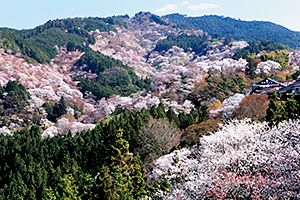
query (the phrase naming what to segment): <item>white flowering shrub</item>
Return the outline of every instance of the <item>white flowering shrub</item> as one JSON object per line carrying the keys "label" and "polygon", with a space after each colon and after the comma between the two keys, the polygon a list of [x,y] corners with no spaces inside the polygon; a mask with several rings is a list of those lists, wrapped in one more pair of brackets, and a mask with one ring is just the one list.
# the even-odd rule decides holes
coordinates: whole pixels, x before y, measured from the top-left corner
{"label": "white flowering shrub", "polygon": [[169,180],[172,186],[172,192],[168,194],[162,194],[164,199],[223,199],[227,198],[232,199],[300,199],[300,121],[281,122],[278,126],[271,129],[268,127],[266,122],[260,123],[246,119],[239,121],[232,121],[225,125],[218,131],[212,135],[201,138],[198,146],[191,149],[181,149],[158,159],[150,177],[157,178],[163,176]]}

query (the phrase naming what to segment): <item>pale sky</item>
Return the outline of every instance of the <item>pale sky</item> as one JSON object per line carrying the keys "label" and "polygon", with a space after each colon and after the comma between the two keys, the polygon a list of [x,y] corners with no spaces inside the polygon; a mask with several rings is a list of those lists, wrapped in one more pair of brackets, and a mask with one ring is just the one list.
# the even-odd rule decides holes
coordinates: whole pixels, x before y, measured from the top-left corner
{"label": "pale sky", "polygon": [[300,31],[300,0],[150,0],[83,0],[0,0],[0,27],[6,27],[20,29],[26,29],[33,28],[44,23],[50,19],[57,19],[79,17],[103,17],[128,14],[130,17],[141,11],[149,11],[160,16],[163,15],[173,13],[187,14],[189,16],[200,16],[212,14],[227,16],[243,20],[255,20],[270,21],[288,28],[295,31]]}

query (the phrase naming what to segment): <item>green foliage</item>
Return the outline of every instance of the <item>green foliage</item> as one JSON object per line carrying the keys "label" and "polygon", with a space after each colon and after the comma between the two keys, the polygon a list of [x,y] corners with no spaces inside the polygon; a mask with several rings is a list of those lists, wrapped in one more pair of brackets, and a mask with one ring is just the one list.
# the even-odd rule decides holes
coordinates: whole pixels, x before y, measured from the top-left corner
{"label": "green foliage", "polygon": [[254,60],[255,56],[247,56],[245,57],[248,63],[248,65],[247,65],[245,70],[245,74],[249,76],[249,78],[253,80],[253,79],[257,77],[257,75],[255,71],[257,67],[257,63],[254,62]]}
{"label": "green foliage", "polygon": [[126,28],[128,28],[127,24],[126,23],[122,18],[128,19],[130,17],[127,15],[123,15],[125,16],[115,16],[103,18],[100,19],[102,20],[106,23],[110,24],[111,25],[117,25],[122,26]]}
{"label": "green foliage", "polygon": [[117,67],[125,69],[128,71],[130,75],[133,75],[134,73],[132,69],[126,65],[125,65],[119,60],[117,60],[108,56],[106,56],[98,52],[92,51],[93,50],[88,50],[78,61],[76,64],[76,65],[81,66],[87,65],[89,67],[85,70],[91,70],[93,74],[94,73],[104,72],[107,69],[109,69],[113,67]]}
{"label": "green foliage", "polygon": [[180,126],[178,127],[182,130],[183,129],[185,129],[192,124],[195,123],[195,120],[192,114],[188,113],[180,112],[178,116],[180,122]]}
{"label": "green foliage", "polygon": [[276,125],[280,122],[287,119],[287,114],[284,108],[284,104],[279,104],[278,101],[278,95],[276,91],[275,90],[270,101],[269,106],[267,110],[266,121],[269,122],[270,125]]}
{"label": "green foliage", "polygon": [[[235,40],[243,40],[247,41],[252,40],[258,40],[262,38],[268,40],[270,40],[290,46],[292,49],[300,45],[299,32],[292,31],[284,27],[270,22],[254,21],[245,21],[234,19],[233,18],[214,15],[207,15],[200,17],[189,17],[177,13],[164,16],[169,19],[171,22],[176,24],[178,28],[185,29],[198,29],[208,33],[208,34],[212,35],[216,33],[221,33],[223,37],[226,37],[230,32]],[[275,48],[271,50],[276,50]]]}
{"label": "green foliage", "polygon": [[[150,115],[150,109],[143,109],[140,111],[134,111],[123,110],[119,112],[118,116],[112,117],[109,122],[105,123],[103,121],[98,124],[95,129],[73,134],[72,132],[59,134],[51,138],[42,138],[39,126],[34,125],[16,132],[12,135],[0,135],[0,178],[0,194],[7,199],[101,199],[133,199],[140,199],[155,194],[156,188],[164,188],[168,191],[169,186],[167,182],[159,182],[155,181],[152,188],[148,185],[144,167],[142,161],[138,155],[133,156],[128,154],[141,147],[137,141],[139,135],[143,128],[166,127],[171,124],[166,116],[172,116],[169,118],[176,121],[176,115],[165,113],[162,102],[158,107],[154,107],[163,119],[155,119],[157,123],[149,124],[152,126],[147,127],[142,126],[148,124]],[[166,128],[160,130],[156,135],[164,140],[158,140],[152,144],[155,147],[163,154],[168,153],[172,147],[180,142],[180,133],[175,125],[174,128],[176,135],[165,137],[173,131],[168,132]],[[51,104],[45,103],[46,110],[53,109]],[[63,97],[57,105],[63,105]],[[96,177],[96,183],[92,177]]]}
{"label": "green foliage", "polygon": [[50,103],[46,102],[42,105],[47,113],[48,114],[47,117],[50,121],[55,122],[56,122],[56,119],[65,114],[67,114],[67,106],[63,96],[62,96],[59,102],[54,104],[53,107]]}
{"label": "green foliage", "polygon": [[225,45],[228,45],[233,41],[233,37],[231,33],[229,33],[225,39],[224,42]]}
{"label": "green foliage", "polygon": [[62,189],[62,194],[57,197],[57,199],[58,199],[69,200],[67,199],[81,200],[80,196],[78,199],[78,186],[75,185],[75,181],[71,173],[67,175],[65,174],[64,176],[60,178],[60,181],[58,185],[58,189],[59,187],[61,191]]}
{"label": "green foliage", "polygon": [[[115,31],[115,30],[112,25],[107,25],[102,19],[98,17],[92,18],[93,17],[89,17],[87,18],[72,18],[62,19],[50,20],[46,22],[46,23],[35,28],[31,30],[29,30],[23,33],[25,37],[25,38],[29,38],[33,36],[38,35],[46,30],[52,29],[53,28],[57,28],[62,30],[63,31],[71,32],[81,36],[87,36],[87,31],[95,30],[98,29],[101,31],[106,31],[104,32],[111,31]],[[79,31],[78,31],[74,29],[78,29]]]}
{"label": "green foliage", "polygon": [[165,117],[166,117],[166,113],[165,110],[164,105],[161,101],[157,107],[155,103],[152,107],[151,105],[150,111],[150,115],[151,114],[153,118],[157,119],[161,119]]}
{"label": "green foliage", "polygon": [[179,128],[183,130],[187,128],[189,126],[193,124],[198,124],[202,122],[207,121],[210,117],[208,107],[205,103],[204,105],[196,107],[195,109],[192,109],[190,113],[180,112],[178,116],[179,121],[180,123]]}
{"label": "green foliage", "polygon": [[176,124],[177,126],[178,128],[180,124],[179,118],[178,120],[178,117],[174,111],[175,110],[171,107],[173,106],[170,106],[166,114],[167,119],[168,117],[169,122],[172,122]]}
{"label": "green foliage", "polygon": [[278,96],[276,92],[276,90],[273,94],[269,104],[269,106],[267,110],[266,121],[270,123],[268,124],[271,126],[276,125],[280,122],[290,119],[298,119],[300,111],[300,99],[299,94],[290,98],[289,98],[285,101],[278,101]]}
{"label": "green foliage", "polygon": [[152,22],[152,21],[158,24],[162,25],[166,25],[169,24],[165,21],[161,19],[162,18],[154,14],[151,14],[150,18],[149,16],[149,21]]}
{"label": "green foliage", "polygon": [[242,57],[250,56],[253,54],[257,54],[261,51],[271,51],[282,50],[286,48],[284,45],[277,43],[276,42],[264,39],[258,39],[260,40],[253,41],[249,41],[249,46],[245,47],[242,49],[240,49],[236,52],[235,53],[232,58],[237,60]]}
{"label": "green foliage", "polygon": [[131,94],[143,89],[150,90],[151,88],[150,86],[151,80],[147,78],[145,79],[139,79],[135,73],[134,73],[133,69],[124,64],[120,61],[104,55],[98,52],[96,52],[89,50],[78,60],[77,65],[82,66],[87,65],[86,70],[90,70],[94,73],[97,73],[98,75],[97,79],[92,81],[87,78],[85,79],[80,79],[79,87],[81,87],[81,92],[85,94],[87,90],[97,97],[97,99],[101,99],[103,97],[108,97],[114,94],[118,94],[128,96]]}
{"label": "green foliage", "polygon": [[[147,182],[147,178],[144,174],[144,169],[139,157],[135,157],[129,156],[129,147],[128,142],[122,138],[116,129],[118,121],[114,121],[110,124],[99,124],[95,130],[75,134],[73,138],[71,133],[65,134],[64,136],[58,135],[52,138],[41,139],[41,133],[38,126],[34,126],[30,129],[23,129],[11,135],[1,135],[0,146],[0,159],[5,162],[0,162],[0,182],[1,194],[10,199],[94,199],[99,191],[92,178],[98,173],[102,166],[106,166],[110,167],[110,174],[123,181],[128,178],[128,185],[116,184],[120,187],[117,191],[121,196],[129,194],[133,200],[144,196],[148,191],[149,186]],[[135,120],[130,119],[131,122],[137,124]],[[131,193],[127,193],[130,187]],[[103,195],[99,197],[103,200]],[[123,125],[127,127],[128,123]],[[100,184],[98,180],[96,184]]]}
{"label": "green foliage", "polygon": [[18,81],[12,81],[10,80],[7,84],[5,88],[5,92],[9,93],[6,95],[9,97],[14,97],[18,99],[18,101],[25,101],[27,102],[30,98],[30,94],[22,84]]}
{"label": "green foliage", "polygon": [[75,112],[74,115],[74,116],[77,120],[81,115],[85,115],[84,114],[83,110],[79,108],[75,103],[73,108]]}
{"label": "green foliage", "polygon": [[108,165],[102,167],[96,181],[96,188],[97,186],[96,196],[99,199],[139,199],[144,198],[147,193],[147,190],[149,186],[147,183],[147,177],[143,176],[145,172],[138,156],[134,157],[129,155],[129,145],[127,141],[122,138],[122,132],[117,133],[117,139],[114,146],[112,146],[112,151],[111,155],[109,159]]}
{"label": "green foliage", "polygon": [[21,37],[6,30],[0,30],[0,48],[4,48],[6,51],[11,49],[13,54],[17,53],[21,53],[22,57],[28,61],[28,62],[49,63],[50,59],[47,55],[47,53],[42,51],[32,43],[29,41],[22,38]]}
{"label": "green foliage", "polygon": [[51,58],[54,58],[57,53],[53,46],[66,46],[70,43],[76,44],[72,50],[77,49],[83,51],[84,49],[84,42],[91,44],[95,44],[95,37],[88,32],[97,29],[103,32],[113,31],[117,30],[111,25],[118,25],[127,27],[127,24],[123,21],[122,17],[113,17],[101,18],[97,17],[93,18],[92,17],[86,18],[74,18],[50,20],[44,24],[32,29],[19,31],[11,29],[4,29],[0,30],[0,48],[9,49],[13,51],[13,53],[21,52],[23,57],[28,61],[31,61],[41,63],[49,63]]}
{"label": "green foliage", "polygon": [[5,109],[13,109],[17,112],[20,112],[25,106],[29,105],[28,101],[30,98],[30,94],[25,88],[19,81],[12,81],[10,80],[7,84],[4,91],[8,93],[4,100],[4,102],[3,104]]}
{"label": "green foliage", "polygon": [[33,199],[37,198],[38,193],[43,193],[43,185],[45,182],[45,177],[47,176],[47,172],[45,172],[45,166],[41,166],[41,161],[40,159],[44,152],[39,148],[41,144],[41,134],[38,127],[34,126],[29,130],[25,129],[15,133],[14,136],[1,136],[0,146],[1,152],[0,159],[6,162],[1,162],[1,177],[0,182],[1,188],[4,188],[4,192],[5,196],[9,199]]}
{"label": "green foliage", "polygon": [[235,93],[243,93],[248,85],[247,80],[245,77],[245,74],[240,72],[224,71],[225,72],[217,73],[209,73],[205,80],[195,84],[195,89],[188,95],[188,99],[194,102],[195,106],[199,104],[199,99],[202,101],[207,102],[214,98],[218,99],[218,100],[222,101],[227,97],[232,95]]}
{"label": "green foliage", "polygon": [[[38,26],[34,29],[23,32],[21,34],[24,38],[36,41],[38,43],[42,41],[45,42],[51,38],[53,40],[48,41],[47,45],[56,45],[60,46],[67,45],[70,40],[81,45],[87,38],[87,42],[93,44],[95,43],[95,38],[89,34],[89,31],[98,29],[98,30],[107,32],[108,31],[117,31],[110,24],[106,24],[101,18],[94,18],[90,17],[88,18],[72,18],[64,19],[50,20],[43,25]],[[119,24],[116,19],[114,20],[108,20],[108,17],[107,20],[114,24],[114,23]],[[56,39],[54,36],[56,33],[58,36]]]}
{"label": "green foliage", "polygon": [[79,35],[67,32],[64,31],[58,28],[50,28],[52,29],[47,29],[37,35],[33,35],[27,39],[40,49],[51,58],[54,58],[57,53],[55,48],[52,47],[56,45],[59,46],[67,46],[69,42],[73,42],[78,45],[76,46],[79,50],[83,49],[83,43],[85,40],[85,38]]}
{"label": "green foliage", "polygon": [[0,83],[0,97],[1,99],[3,95],[5,91],[5,90],[1,85]]}
{"label": "green foliage", "polygon": [[[0,118],[1,126],[9,126],[11,122],[16,123],[17,123],[22,126],[30,125],[38,123],[40,121],[40,117],[37,108],[36,110],[32,112],[25,108],[29,105],[28,99],[29,101],[31,97],[30,93],[25,89],[25,88],[18,80],[16,81],[12,81],[10,80],[4,88],[0,85],[0,99],[2,100],[0,104]],[[28,115],[30,114],[31,116]]]}
{"label": "green foliage", "polygon": [[162,40],[159,41],[156,45],[155,51],[160,51],[158,52],[166,51],[172,48],[172,46],[176,46],[182,48],[186,51],[189,49],[187,48],[192,48],[195,53],[198,54],[202,53],[205,47],[209,44],[207,40],[208,38],[208,36],[204,34],[205,35],[200,36],[192,35],[182,34],[178,36],[172,35],[168,36],[166,39]]}
{"label": "green foliage", "polygon": [[166,114],[164,104],[161,102],[160,102],[156,110],[157,110],[159,120],[160,119],[166,117]]}
{"label": "green foliage", "polygon": [[97,99],[101,99],[103,97],[108,97],[116,93],[117,92],[115,92],[109,88],[102,85],[96,82],[89,81],[91,80],[87,78],[85,79],[79,79],[80,81],[81,82],[77,85],[82,88],[79,90],[86,95],[86,91],[92,92],[97,98]]}
{"label": "green foliage", "polygon": [[285,50],[277,50],[269,53],[265,52],[266,51],[261,52],[260,60],[265,61],[269,60],[277,62],[281,65],[282,69],[285,69],[287,66],[289,62],[289,53]]}
{"label": "green foliage", "polygon": [[67,108],[66,103],[63,96],[59,99],[61,100],[56,104],[54,105],[53,110],[53,114],[57,114],[55,115],[60,116],[67,113],[67,109],[65,108]]}

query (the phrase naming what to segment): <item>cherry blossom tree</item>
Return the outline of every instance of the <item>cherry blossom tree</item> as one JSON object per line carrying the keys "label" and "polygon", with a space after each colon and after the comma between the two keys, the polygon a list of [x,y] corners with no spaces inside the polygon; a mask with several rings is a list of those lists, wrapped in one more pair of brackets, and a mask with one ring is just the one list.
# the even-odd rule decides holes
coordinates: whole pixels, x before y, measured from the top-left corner
{"label": "cherry blossom tree", "polygon": [[285,121],[270,129],[266,122],[260,123],[252,121],[248,119],[243,120],[234,120],[223,126],[220,130],[209,136],[204,136],[199,140],[199,145],[189,149],[181,149],[158,159],[150,177],[155,178],[162,176],[168,179],[171,184],[173,189],[171,193],[163,194],[164,199],[218,199],[222,198],[239,199],[300,199],[300,121]]}

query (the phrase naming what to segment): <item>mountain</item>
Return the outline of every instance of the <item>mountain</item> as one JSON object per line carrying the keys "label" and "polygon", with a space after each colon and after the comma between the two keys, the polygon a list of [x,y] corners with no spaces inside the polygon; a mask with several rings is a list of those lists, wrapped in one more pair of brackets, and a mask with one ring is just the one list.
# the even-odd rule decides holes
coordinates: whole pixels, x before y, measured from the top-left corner
{"label": "mountain", "polygon": [[[267,77],[282,82],[287,82],[300,75],[300,51],[270,40],[240,41],[233,39],[232,34],[215,33],[211,35],[186,24],[180,27],[165,17],[160,17],[149,12],[140,12],[130,18],[126,15],[103,18],[76,18],[51,20],[33,29],[19,30],[0,28],[0,199],[120,199],[165,199],[224,198],[220,195],[235,199],[242,197],[249,198],[298,199],[299,173],[299,146],[292,144],[300,144],[298,123],[266,129],[267,124],[257,121],[266,119],[277,122],[298,117],[293,113],[300,113],[299,98],[278,103],[274,94],[268,110],[269,101],[267,95],[248,95],[251,91],[251,85]],[[258,122],[245,121],[230,123],[232,117],[248,117]],[[219,195],[215,187],[223,189]],[[261,195],[248,197],[249,193]]]}
{"label": "mountain", "polygon": [[[170,19],[152,14],[148,12],[139,12],[134,17],[121,16],[102,18],[76,18],[51,20],[33,29],[28,30],[0,29],[0,82],[3,89],[3,94],[0,98],[0,125],[12,132],[19,128],[35,124],[43,125],[43,134],[52,136],[58,133],[70,130],[75,131],[87,126],[79,123],[96,123],[112,115],[118,115],[121,109],[138,110],[149,108],[163,102],[166,108],[173,107],[178,113],[185,112],[190,112],[193,108],[207,103],[210,109],[219,109],[222,101],[236,93],[246,94],[250,92],[250,84],[268,76],[277,81],[286,81],[300,64],[300,55],[299,51],[286,50],[286,46],[264,39],[249,42],[232,40],[229,36],[225,38],[220,34],[209,35],[200,30],[180,28],[175,24],[170,23]],[[9,80],[16,85],[23,85],[30,94],[30,100],[22,98],[6,89]],[[61,107],[58,103],[63,95],[66,105]],[[56,108],[67,107],[68,113],[62,112]],[[273,65],[263,62],[274,61]],[[21,109],[28,106],[28,110]],[[23,87],[20,93],[25,92]],[[15,89],[10,91],[19,91]]]}
{"label": "mountain", "polygon": [[[73,18],[50,20],[44,24],[36,27],[37,28],[26,30],[18,30],[2,28],[0,30],[0,38],[7,38],[9,42],[16,43],[18,44],[14,38],[16,37],[27,41],[27,46],[32,44],[43,52],[48,58],[45,62],[50,62],[50,59],[54,58],[57,53],[53,47],[54,45],[61,46],[66,46],[70,43],[74,43],[77,48],[83,50],[84,44],[85,43],[91,44],[95,43],[95,38],[89,34],[89,31],[98,29],[100,31],[117,31],[112,25],[127,26],[125,22],[119,17],[114,16],[114,17],[101,18],[97,17],[79,18]],[[39,62],[40,58],[32,58]],[[125,18],[128,16],[121,16]]]}
{"label": "mountain", "polygon": [[238,20],[233,18],[214,15],[210,15],[198,17],[189,17],[176,13],[163,16],[165,18],[166,18],[177,27],[184,29],[199,29],[204,31],[211,35],[218,34],[222,34],[225,38],[230,32],[235,40],[246,40],[244,41],[264,39],[271,40],[276,42],[281,43],[290,47],[293,48],[300,46],[300,32],[292,31],[280,25],[271,22],[259,21],[248,21]]}

